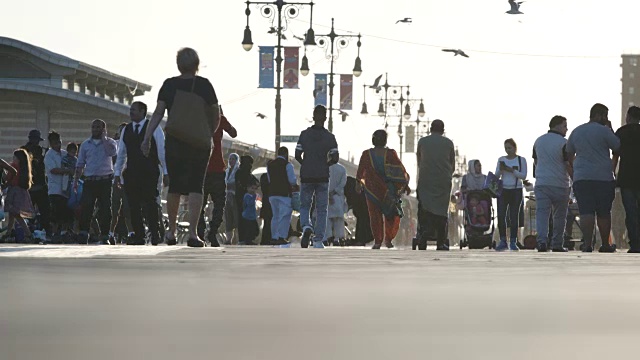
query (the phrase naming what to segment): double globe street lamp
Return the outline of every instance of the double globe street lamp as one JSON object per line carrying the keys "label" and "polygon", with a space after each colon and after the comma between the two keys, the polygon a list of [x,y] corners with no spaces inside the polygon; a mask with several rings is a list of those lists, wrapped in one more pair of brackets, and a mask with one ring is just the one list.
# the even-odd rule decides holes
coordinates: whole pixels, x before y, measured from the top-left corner
{"label": "double globe street lamp", "polygon": [[[420,101],[418,112],[418,116],[422,117],[426,114],[423,101],[422,99],[414,99],[410,98],[410,85],[390,85],[388,82],[388,74],[385,74],[385,80],[384,84],[379,84],[381,76],[371,85],[362,85],[366,96],[366,88],[373,89],[381,97],[377,112],[377,116],[384,118],[385,129],[388,129],[388,117],[399,117],[398,134],[400,142],[399,156],[402,160],[403,150],[403,119],[408,121],[411,117],[411,105]],[[365,97],[362,107],[361,115],[369,115],[368,111]],[[390,109],[394,111],[390,116]],[[399,114],[395,114],[399,111]]]}
{"label": "double globe street lamp", "polygon": [[[251,14],[250,6],[254,5],[258,6],[262,16],[271,20],[272,22],[277,21],[276,33],[277,37],[276,54],[276,89],[275,108],[276,112],[275,119],[275,131],[276,135],[275,142],[275,150],[277,151],[280,146],[281,124],[281,100],[282,78],[282,62],[283,62],[281,42],[285,28],[282,23],[288,24],[289,20],[298,17],[301,6],[310,6],[311,9],[310,14],[309,28],[306,33],[304,41],[305,46],[316,46],[314,31],[312,27],[313,11],[314,2],[286,2],[282,0],[277,0],[272,2],[252,1],[246,1],[246,8],[245,13],[247,18],[247,22],[242,43],[244,50],[249,51],[253,48],[253,44],[249,22],[249,18]],[[306,65],[306,73],[301,70],[302,75],[308,74],[308,62]],[[303,57],[303,67],[305,59]]]}
{"label": "double globe street lamp", "polygon": [[[339,75],[334,73],[334,62],[338,59],[340,50],[345,49],[349,44],[351,38],[357,38],[357,55],[352,73],[355,77],[359,77],[362,73],[362,69],[360,56],[361,38],[361,34],[339,34],[335,32],[334,23],[334,18],[331,18],[332,23],[330,33],[316,36],[317,46],[325,49],[326,56],[330,61],[330,68],[328,88],[329,88],[329,109],[328,130],[333,133],[333,111],[338,109],[333,109],[334,83],[334,75]],[[300,69],[302,75],[307,75],[309,71],[308,61],[305,49],[305,54],[302,60],[302,65]],[[344,119],[346,115],[343,115],[343,121]]]}

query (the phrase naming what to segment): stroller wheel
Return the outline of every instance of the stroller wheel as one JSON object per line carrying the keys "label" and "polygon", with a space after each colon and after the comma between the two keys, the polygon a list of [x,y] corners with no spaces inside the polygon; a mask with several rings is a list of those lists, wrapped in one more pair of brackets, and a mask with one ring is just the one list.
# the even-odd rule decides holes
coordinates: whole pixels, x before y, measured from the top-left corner
{"label": "stroller wheel", "polygon": [[417,238],[413,238],[412,241],[412,250],[416,250],[418,245],[418,241]]}
{"label": "stroller wheel", "polygon": [[427,240],[420,240],[418,243],[418,250],[427,250]]}

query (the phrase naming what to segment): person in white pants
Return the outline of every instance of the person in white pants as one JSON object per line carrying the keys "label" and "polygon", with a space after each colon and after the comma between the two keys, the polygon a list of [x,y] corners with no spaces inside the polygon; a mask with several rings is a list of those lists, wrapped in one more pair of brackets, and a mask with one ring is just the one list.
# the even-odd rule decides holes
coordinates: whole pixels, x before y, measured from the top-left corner
{"label": "person in white pants", "polygon": [[269,162],[267,166],[267,174],[269,182],[269,201],[271,205],[273,216],[271,222],[271,245],[289,245],[288,237],[292,213],[292,209],[291,196],[293,191],[299,191],[296,177],[293,166],[289,161],[289,155],[287,147],[282,147],[278,149],[277,158]]}
{"label": "person in white pants", "polygon": [[329,151],[327,157],[329,163],[335,163],[328,168],[330,172],[329,187],[328,191],[329,195],[329,202],[327,228],[325,234],[325,246],[331,244],[335,246],[339,246],[344,244],[345,237],[344,216],[346,207],[346,198],[344,192],[347,180],[347,175],[345,167],[338,163],[339,159],[339,153],[337,149]]}

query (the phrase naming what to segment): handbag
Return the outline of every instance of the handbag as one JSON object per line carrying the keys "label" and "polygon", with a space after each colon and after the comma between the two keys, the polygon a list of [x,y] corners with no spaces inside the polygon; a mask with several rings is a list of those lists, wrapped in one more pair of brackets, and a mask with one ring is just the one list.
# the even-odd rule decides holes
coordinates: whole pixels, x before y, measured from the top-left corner
{"label": "handbag", "polygon": [[80,205],[83,189],[84,180],[79,180],[78,183],[77,191],[75,193],[72,189],[72,191],[70,191],[70,195],[68,200],[67,203],[68,208],[72,210],[74,210]]}
{"label": "handbag", "polygon": [[213,115],[213,109],[207,104],[203,98],[193,92],[197,77],[194,78],[190,92],[177,89],[164,131],[169,135],[176,138],[197,148],[205,149],[210,149],[212,145],[212,136],[214,129],[211,128],[214,122]]}
{"label": "handbag", "polygon": [[497,177],[496,175],[491,172],[489,172],[485,181],[483,188],[483,190],[486,190],[492,197],[497,198],[501,196],[503,189],[503,184],[502,180]]}

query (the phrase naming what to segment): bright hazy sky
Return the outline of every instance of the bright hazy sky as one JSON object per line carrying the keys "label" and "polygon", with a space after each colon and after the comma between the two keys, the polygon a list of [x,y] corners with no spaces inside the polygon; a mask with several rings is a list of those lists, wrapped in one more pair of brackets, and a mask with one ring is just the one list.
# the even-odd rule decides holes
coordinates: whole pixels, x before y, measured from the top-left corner
{"label": "bright hazy sky", "polygon": [[[375,116],[363,117],[359,113],[363,98],[362,83],[371,83],[380,74],[388,72],[391,84],[411,84],[413,97],[424,97],[428,118],[445,120],[447,134],[468,158],[481,158],[485,171],[494,169],[497,158],[503,154],[502,141],[511,136],[518,142],[521,155],[530,158],[532,145],[536,137],[546,132],[549,119],[556,114],[567,116],[570,129],[588,120],[589,109],[597,101],[610,107],[609,117],[617,128],[620,122],[620,54],[640,48],[637,17],[640,12],[640,2],[628,0],[529,0],[522,5],[523,16],[504,14],[509,7],[506,0],[414,1],[317,0],[314,9],[314,28],[316,35],[328,33],[332,17],[336,18],[336,29],[363,33],[361,53],[363,74],[354,81],[354,109],[344,124],[337,115],[334,129],[343,157],[359,155],[370,143],[370,133],[383,126],[381,118]],[[245,3],[239,0],[215,1],[112,0],[107,2],[79,0],[31,0],[4,4],[0,24],[0,33],[152,85],[154,89],[142,98],[153,109],[158,90],[165,78],[176,75],[175,54],[180,47],[188,46],[197,49],[201,58],[201,75],[211,79],[227,116],[238,129],[241,141],[270,148],[274,146],[275,90],[258,90],[258,45],[275,45],[275,36],[266,33],[271,25],[253,5],[250,20],[254,44],[253,51],[245,52],[241,45],[246,18],[244,14]],[[313,104],[313,72],[328,73],[329,64],[322,49],[311,49],[307,50],[312,73],[300,80],[300,90],[283,90],[282,135],[295,135],[309,125]],[[292,35],[302,35],[308,27],[309,7],[303,7],[299,17],[290,23],[285,45],[299,45]],[[354,43],[341,52],[336,64],[336,73],[350,73],[354,63],[356,47]],[[441,52],[441,47],[461,48],[471,56],[467,59]],[[398,149],[397,117],[390,127],[390,147]],[[379,101],[373,92],[366,96],[370,113],[375,113]],[[404,154],[405,164],[414,176],[415,155]],[[412,16],[413,24],[395,24],[396,19]],[[264,121],[255,117],[254,111],[269,115]],[[337,85],[334,103],[338,102],[340,89]],[[523,56],[514,54],[545,55],[552,56]]]}

